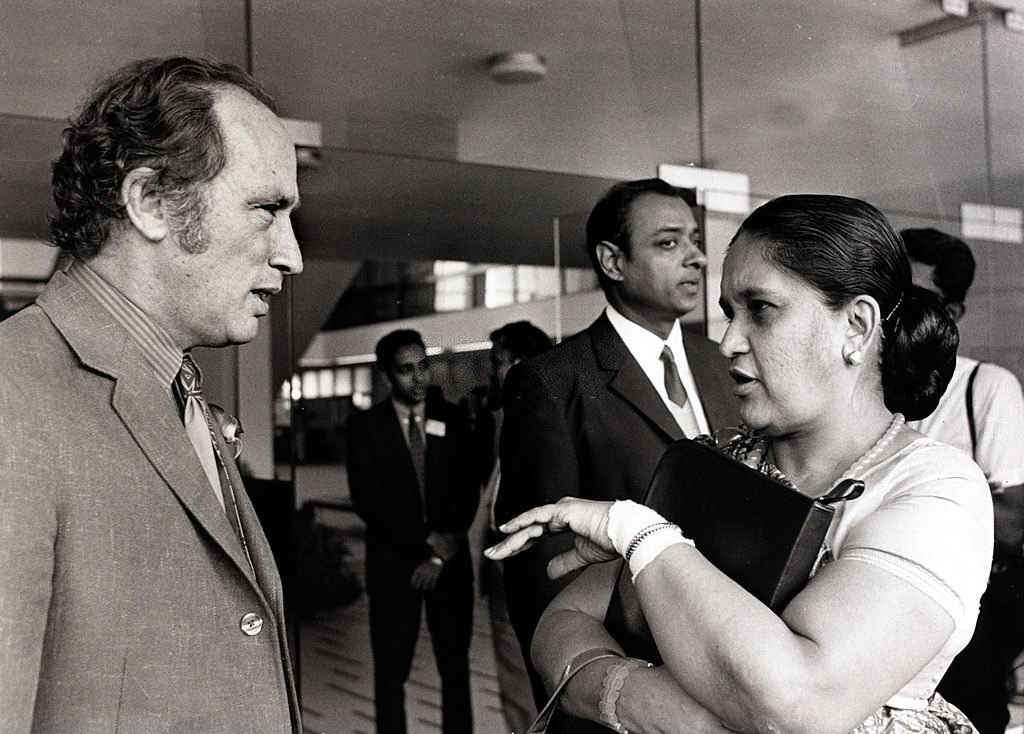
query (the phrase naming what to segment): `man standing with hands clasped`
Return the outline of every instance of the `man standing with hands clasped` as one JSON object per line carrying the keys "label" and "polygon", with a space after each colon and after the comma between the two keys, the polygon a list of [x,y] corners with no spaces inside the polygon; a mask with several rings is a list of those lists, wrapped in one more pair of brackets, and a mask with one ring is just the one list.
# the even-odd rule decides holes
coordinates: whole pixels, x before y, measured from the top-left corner
{"label": "man standing with hands clasped", "polygon": [[35,303],[0,324],[0,730],[8,734],[109,734],[113,732],[298,732],[302,730],[286,641],[281,585],[270,549],[248,498],[226,437],[202,394],[200,372],[190,354],[191,348],[245,343],[255,337],[270,296],[280,291],[284,277],[302,272],[302,260],[289,217],[298,202],[295,150],[264,89],[237,67],[199,59],[172,57],[129,64],[100,85],[65,131],[63,152],[52,168],[56,214],[51,221],[51,238],[67,257]]}
{"label": "man standing with hands clasped", "polygon": [[467,533],[475,513],[479,496],[467,416],[457,406],[429,393],[430,371],[422,338],[417,331],[403,329],[386,334],[376,345],[377,365],[390,383],[391,395],[365,412],[352,415],[347,424],[347,465],[351,498],[357,513],[366,523],[366,573],[374,670],[376,724],[378,734],[406,734],[404,686],[409,675],[424,606],[442,688],[442,733],[470,734],[472,728],[468,655],[472,632],[473,580]]}

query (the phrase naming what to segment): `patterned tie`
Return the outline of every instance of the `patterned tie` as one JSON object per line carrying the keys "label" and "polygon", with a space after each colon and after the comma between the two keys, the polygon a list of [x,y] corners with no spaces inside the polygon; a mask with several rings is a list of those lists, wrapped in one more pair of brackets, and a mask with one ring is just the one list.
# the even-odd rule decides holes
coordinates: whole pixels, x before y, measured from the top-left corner
{"label": "patterned tie", "polygon": [[425,511],[426,506],[425,497],[425,446],[423,436],[418,424],[418,416],[410,410],[408,422],[408,443],[421,497]]}
{"label": "patterned tie", "polygon": [[189,355],[185,354],[176,379],[177,386],[184,404],[183,421],[187,432],[210,484],[222,508],[225,504],[221,488],[220,477],[214,452],[208,419],[208,409],[201,391],[201,377],[198,367]]}
{"label": "patterned tie", "polygon": [[664,384],[669,400],[681,409],[682,415],[677,419],[683,432],[687,437],[692,438],[700,434],[700,429],[693,406],[688,397],[677,370],[673,354],[670,348],[666,343],[660,357],[664,367]]}

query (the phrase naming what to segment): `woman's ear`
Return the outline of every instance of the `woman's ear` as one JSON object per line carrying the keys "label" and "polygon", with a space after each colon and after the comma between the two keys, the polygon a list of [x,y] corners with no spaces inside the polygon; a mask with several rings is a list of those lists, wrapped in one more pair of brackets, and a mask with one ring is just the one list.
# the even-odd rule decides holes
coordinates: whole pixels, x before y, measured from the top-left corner
{"label": "woman's ear", "polygon": [[854,298],[845,309],[847,322],[842,354],[845,362],[850,365],[858,365],[863,363],[866,355],[872,351],[880,341],[881,316],[878,302],[871,296],[864,295]]}
{"label": "woman's ear", "polygon": [[146,239],[152,242],[160,242],[169,232],[169,224],[161,192],[152,184],[156,172],[148,167],[140,167],[131,170],[126,174],[121,187],[121,197],[129,220],[136,230]]}
{"label": "woman's ear", "polygon": [[621,260],[624,254],[618,246],[608,241],[604,240],[596,244],[596,251],[597,259],[603,273],[611,280],[620,282],[624,279],[621,270]]}

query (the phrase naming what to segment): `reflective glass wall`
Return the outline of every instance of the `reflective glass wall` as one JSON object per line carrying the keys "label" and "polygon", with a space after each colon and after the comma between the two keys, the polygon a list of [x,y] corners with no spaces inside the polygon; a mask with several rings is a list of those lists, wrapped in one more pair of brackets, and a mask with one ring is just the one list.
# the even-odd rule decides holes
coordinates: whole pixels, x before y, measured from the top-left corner
{"label": "reflective glass wall", "polygon": [[[313,523],[288,539],[287,571],[305,594],[295,629],[306,632],[299,648],[312,728],[328,726],[336,697],[365,698],[368,649],[332,633],[342,609],[359,610],[359,523],[346,508],[344,426],[347,415],[386,395],[386,386],[371,365],[375,339],[396,325],[420,327],[434,353],[435,378],[450,400],[468,403],[488,383],[487,340],[490,330],[511,319],[530,318],[561,337],[583,327],[600,310],[581,240],[586,212],[611,181],[652,176],[663,163],[741,173],[749,177],[750,204],[783,193],[814,190],[862,197],[882,208],[897,226],[934,226],[961,235],[963,203],[1017,209],[1024,205],[1024,149],[1019,143],[1024,104],[1016,76],[1024,66],[1024,35],[1008,30],[1000,13],[973,7],[966,19],[947,16],[937,1],[905,0],[871,4],[834,0],[751,3],[741,0],[520,0],[281,2],[266,0],[185,0],[124,4],[106,0],[73,7],[57,0],[7,0],[0,41],[0,295],[4,309],[17,307],[42,276],[22,259],[23,243],[45,238],[49,164],[59,148],[60,127],[95,78],[131,58],[169,53],[206,53],[248,67],[272,90],[285,117],[320,124],[321,142],[302,150],[300,185],[304,202],[295,219],[307,270],[289,286],[256,344],[202,355],[211,391],[246,423],[250,471],[255,479],[286,484],[295,508],[312,501]],[[1005,364],[1024,378],[1024,288],[1017,282],[1024,254],[1011,225],[1009,235],[967,236],[979,264],[962,327],[965,352]],[[548,73],[537,81],[509,85],[490,76],[486,59],[508,49],[543,55]],[[317,588],[309,575],[319,557],[307,542],[313,526],[342,527],[347,556],[327,537],[339,593]],[[720,253],[741,214],[721,215],[708,251]]]}

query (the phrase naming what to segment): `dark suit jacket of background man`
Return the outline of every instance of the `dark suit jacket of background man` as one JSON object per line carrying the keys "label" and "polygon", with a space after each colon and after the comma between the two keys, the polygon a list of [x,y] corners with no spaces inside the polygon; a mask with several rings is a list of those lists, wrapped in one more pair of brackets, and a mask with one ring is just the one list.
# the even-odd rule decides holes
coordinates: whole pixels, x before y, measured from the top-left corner
{"label": "dark suit jacket of background man", "polygon": [[[465,412],[452,403],[427,395],[425,421],[438,421],[446,425],[443,438],[426,430],[425,484],[426,520],[409,448],[391,398],[385,399],[364,412],[353,414],[347,424],[347,464],[351,497],[356,511],[366,523],[366,568],[368,593],[371,597],[371,614],[375,620],[386,599],[410,599],[407,591],[415,567],[434,554],[426,542],[430,531],[466,534],[474,517],[479,497],[479,486],[472,452],[474,448]],[[472,566],[467,542],[463,542],[460,552],[445,564],[434,595],[443,603],[451,598],[451,611],[443,623],[455,627],[450,634],[460,641],[464,632],[466,650],[435,647],[442,671],[448,666],[447,655],[466,659],[472,623]],[[413,596],[409,603],[419,605],[420,597]],[[376,612],[372,600],[378,599]],[[468,618],[460,611],[465,607]]]}
{"label": "dark suit jacket of background man", "polygon": [[399,568],[407,583],[417,565],[433,554],[426,541],[430,531],[466,533],[474,517],[479,497],[467,416],[457,405],[430,397],[426,404],[426,419],[445,423],[445,437],[426,433],[426,521],[408,445],[391,399],[378,402],[365,412],[353,414],[347,424],[347,462],[352,502],[367,526],[366,535],[368,573],[384,568],[393,576]]}
{"label": "dark suit jacket of background man", "polygon": [[[495,513],[499,525],[525,509],[570,495],[599,500],[642,499],[659,458],[670,443],[684,437],[674,418],[604,313],[591,326],[551,350],[515,365],[507,376],[503,393],[504,421],[500,442],[502,476]],[[540,542],[529,551],[505,561],[509,614],[526,653],[538,619],[549,601],[569,580],[549,581],[545,565],[554,554],[571,546],[570,533]],[[727,362],[714,342],[683,330],[683,339],[687,357],[711,431],[739,423],[739,418]]]}
{"label": "dark suit jacket of background man", "polygon": [[[99,734],[114,732],[300,732],[299,710],[287,648],[281,585],[270,549],[233,461],[228,468],[255,573],[204,472],[186,432],[169,385],[160,384],[135,341],[88,292],[58,270],[36,302],[0,324],[0,696],[0,732]],[[241,623],[258,617],[261,627]],[[221,441],[221,455],[232,455]]]}

